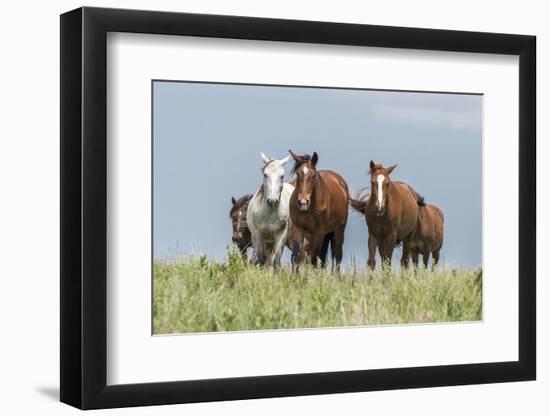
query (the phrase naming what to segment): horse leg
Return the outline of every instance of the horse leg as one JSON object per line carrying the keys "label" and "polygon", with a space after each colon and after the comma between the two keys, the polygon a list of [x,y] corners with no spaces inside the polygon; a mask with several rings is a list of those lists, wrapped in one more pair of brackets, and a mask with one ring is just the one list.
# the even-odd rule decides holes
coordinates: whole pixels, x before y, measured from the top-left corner
{"label": "horse leg", "polygon": [[430,251],[426,250],[423,254],[423,262],[426,269],[428,269],[428,267]]}
{"label": "horse leg", "polygon": [[301,261],[301,240],[303,239],[296,239],[293,244],[291,258],[292,268],[294,273],[298,273],[299,265]]}
{"label": "horse leg", "polygon": [[419,256],[419,254],[417,250],[411,250],[411,257],[413,264],[413,265],[415,269],[418,268]]}
{"label": "horse leg", "polygon": [[440,251],[439,249],[437,250],[432,252],[432,269],[438,265],[440,256]]}
{"label": "horse leg", "polygon": [[342,224],[333,234],[331,242],[332,259],[333,263],[332,265],[333,271],[336,269],[336,273],[340,275],[340,268],[343,257],[343,246],[345,234],[345,229],[346,225]]}
{"label": "horse leg", "polygon": [[318,259],[320,255],[321,246],[323,242],[322,241],[323,235],[319,236],[318,234],[311,234],[309,238],[310,256],[311,262],[314,267],[317,267]]}
{"label": "horse leg", "polygon": [[298,237],[295,233],[294,238],[294,243],[292,251],[292,257],[291,259],[294,264],[295,268],[295,272],[297,273],[300,265],[311,262],[311,248],[309,236],[306,232],[302,231]]}
{"label": "horse leg", "polygon": [[276,273],[280,270],[281,262],[280,262],[286,239],[287,231],[286,233],[286,229],[276,240],[274,247],[273,256],[273,264],[274,270]]}
{"label": "horse leg", "polygon": [[266,262],[266,258],[265,254],[264,249],[263,247],[259,247],[257,252],[255,255],[256,257],[255,264],[262,266],[264,266]]}
{"label": "horse leg", "polygon": [[378,241],[377,240],[373,235],[369,234],[368,239],[368,248],[369,254],[367,263],[370,268],[370,269],[374,270],[376,265],[376,261],[375,259],[376,253],[376,249],[378,245]]}
{"label": "horse leg", "polygon": [[259,244],[258,259],[258,264],[262,266],[269,264],[270,260],[270,252],[269,243],[264,240]]}
{"label": "horse leg", "polygon": [[294,226],[291,226],[288,232],[286,244],[291,252],[291,265],[293,273],[298,273],[299,266],[301,254],[301,250],[302,242],[304,237],[303,232]]}
{"label": "horse leg", "polygon": [[253,254],[251,259],[251,263],[255,265],[263,265],[265,262],[264,243],[261,235],[259,231],[255,226],[254,223],[250,223],[251,238],[253,247]]}
{"label": "horse leg", "polygon": [[382,240],[379,244],[379,251],[382,261],[383,266],[390,267],[394,248],[396,240],[394,236],[389,236]]}
{"label": "horse leg", "polygon": [[409,260],[411,252],[410,247],[411,247],[411,243],[410,238],[407,238],[403,239],[403,251],[401,260],[401,264],[403,269],[408,269],[409,264]]}
{"label": "horse leg", "polygon": [[322,244],[320,249],[319,256],[321,264],[321,268],[325,268],[326,264],[326,259],[328,251],[328,248],[331,241],[331,237],[333,236],[333,232],[324,235]]}
{"label": "horse leg", "polygon": [[241,256],[246,263],[247,260],[247,250],[248,244],[247,246],[246,242],[242,242],[239,244],[239,248],[241,255]]}
{"label": "horse leg", "polygon": [[274,245],[274,244],[270,242],[265,245],[265,260],[264,264],[267,265],[273,265]]}

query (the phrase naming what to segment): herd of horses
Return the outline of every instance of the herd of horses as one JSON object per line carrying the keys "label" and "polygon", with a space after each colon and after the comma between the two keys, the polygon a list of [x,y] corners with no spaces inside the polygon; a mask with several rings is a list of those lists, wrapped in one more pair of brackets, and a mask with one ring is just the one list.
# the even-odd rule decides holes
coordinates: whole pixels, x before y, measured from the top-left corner
{"label": "herd of horses", "polygon": [[[343,255],[343,246],[349,211],[349,207],[364,215],[368,231],[368,266],[374,270],[376,264],[375,257],[377,248],[383,264],[390,265],[394,248],[402,244],[401,266],[405,268],[409,267],[409,259],[417,268],[420,254],[427,269],[431,254],[434,266],[438,263],[444,235],[444,213],[435,205],[425,203],[424,198],[405,182],[391,180],[390,175],[397,166],[384,167],[381,163],[370,161],[370,195],[358,195],[352,198],[347,184],[343,177],[331,170],[317,170],[319,159],[318,153],[299,155],[289,150],[290,155],[280,160],[270,158],[261,152],[263,182],[255,194],[248,194],[237,199],[233,197],[230,217],[233,227],[232,239],[246,260],[248,247],[253,248],[252,263],[273,266],[276,272],[280,267],[282,253],[286,246],[291,252],[291,262],[295,272],[304,262],[325,268],[330,247],[332,266],[339,274]],[[291,171],[294,175],[290,182],[285,182],[284,166],[292,158],[294,165]]]}

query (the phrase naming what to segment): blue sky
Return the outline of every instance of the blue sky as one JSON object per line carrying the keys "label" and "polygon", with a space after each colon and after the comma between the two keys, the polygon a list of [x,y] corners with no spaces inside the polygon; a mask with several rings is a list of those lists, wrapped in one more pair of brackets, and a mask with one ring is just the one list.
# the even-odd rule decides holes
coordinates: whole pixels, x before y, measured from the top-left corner
{"label": "blue sky", "polygon": [[[410,184],[431,203],[438,205],[445,213],[445,238],[441,261],[453,266],[476,266],[482,263],[482,96],[475,95],[288,87],[155,81],[153,117],[154,174],[154,257],[160,258],[200,253],[222,259],[231,240],[231,224],[228,217],[231,197],[255,192],[261,182],[261,152],[278,159],[285,157],[289,148],[298,153],[319,153],[318,169],[332,169],[343,176],[352,190],[358,190],[369,184],[368,165],[371,158],[387,165],[398,164],[391,177]],[[355,257],[361,262],[367,262],[367,228],[363,218],[353,213],[348,222],[344,247],[344,263]]]}

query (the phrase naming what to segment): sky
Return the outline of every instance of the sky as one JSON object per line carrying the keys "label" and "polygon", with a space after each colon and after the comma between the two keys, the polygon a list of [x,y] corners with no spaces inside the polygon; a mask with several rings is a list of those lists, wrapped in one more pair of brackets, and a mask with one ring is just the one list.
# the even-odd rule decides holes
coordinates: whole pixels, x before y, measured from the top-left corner
{"label": "sky", "polygon": [[[482,264],[482,114],[483,96],[477,95],[316,88],[153,81],[153,158],[154,206],[153,223],[154,257],[158,259],[200,254],[223,260],[231,240],[232,227],[229,218],[232,196],[239,197],[257,190],[262,180],[260,151],[277,160],[287,157],[289,148],[299,154],[318,152],[318,169],[331,169],[344,177],[353,193],[370,184],[367,174],[370,160],[380,161],[386,166],[398,164],[390,178],[408,183],[430,203],[437,205],[445,213],[445,237],[440,259],[444,264],[455,267],[474,267]],[[358,214],[351,214],[347,224],[344,247],[344,266],[354,257],[361,263],[366,263],[368,230],[364,218]],[[290,178],[291,162],[286,165],[287,182]],[[401,256],[399,248],[393,257]]]}

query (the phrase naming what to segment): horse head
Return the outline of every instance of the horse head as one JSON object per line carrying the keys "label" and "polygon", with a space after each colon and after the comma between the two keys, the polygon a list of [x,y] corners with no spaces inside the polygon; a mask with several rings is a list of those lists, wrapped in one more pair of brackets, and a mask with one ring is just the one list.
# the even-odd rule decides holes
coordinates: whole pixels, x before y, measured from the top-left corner
{"label": "horse head", "polygon": [[280,160],[267,157],[262,151],[261,158],[264,164],[262,168],[263,178],[262,190],[268,206],[275,208],[279,206],[281,199],[281,193],[283,189],[285,172],[284,171],[284,166],[290,158],[289,156]]}
{"label": "horse head", "polygon": [[382,163],[375,162],[371,160],[369,173],[371,178],[371,198],[374,202],[377,216],[381,216],[385,214],[388,198],[388,190],[391,183],[389,175],[395,168],[397,164],[387,168],[383,167]]}
{"label": "horse head", "polygon": [[233,231],[232,235],[232,239],[233,243],[238,243],[244,238],[244,233],[248,227],[247,224],[246,215],[248,204],[253,195],[249,194],[243,196],[238,199],[232,197],[231,201],[232,203],[232,207],[229,214],[232,224]]}
{"label": "horse head", "polygon": [[296,189],[298,193],[297,203],[300,210],[303,211],[307,211],[311,204],[312,195],[317,179],[317,170],[316,168],[318,160],[318,156],[315,151],[311,157],[309,154],[301,155],[294,154],[290,149],[289,152],[295,162],[293,171],[296,175]]}

